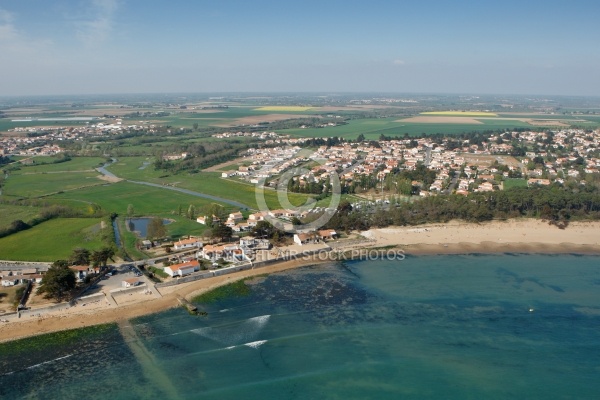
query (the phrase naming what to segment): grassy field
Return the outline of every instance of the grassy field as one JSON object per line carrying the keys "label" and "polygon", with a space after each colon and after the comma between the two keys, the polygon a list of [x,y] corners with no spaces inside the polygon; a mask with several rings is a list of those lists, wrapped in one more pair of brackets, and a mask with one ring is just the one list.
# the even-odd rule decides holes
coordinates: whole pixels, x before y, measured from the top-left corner
{"label": "grassy field", "polygon": [[[95,172],[46,173],[42,172],[38,173],[25,173],[21,170],[11,174],[5,183],[4,191],[4,195],[23,197],[38,197],[62,191],[67,191],[79,188],[103,184],[102,180],[98,179],[99,173]],[[55,167],[54,164],[48,167]]]}
{"label": "grassy field", "polygon": [[[64,204],[84,211],[93,210],[94,204],[108,212],[114,212],[122,215],[126,213],[128,205],[133,204],[136,215],[158,215],[168,217],[177,214],[180,205],[185,212],[192,203],[198,212],[214,201],[162,188],[155,188],[128,182],[108,183],[98,179],[96,172],[79,172],[45,173],[45,169],[54,169],[70,165],[74,170],[94,166],[103,159],[85,158],[76,158],[72,161],[59,164],[52,164],[27,167],[13,173],[6,182],[3,194],[9,198],[18,197],[36,197],[43,196],[44,200],[54,204]],[[155,171],[151,164],[142,170],[143,165],[152,161],[150,157],[122,157],[110,169],[119,176],[129,179],[157,183],[191,190],[241,202],[256,210],[257,205],[254,185],[221,178],[219,172],[171,175],[161,171]],[[188,224],[180,222],[169,228],[175,236],[191,233],[198,233],[203,230],[194,223]],[[27,218],[36,212],[7,208],[2,214],[0,223],[7,224],[13,221],[11,214],[16,211],[20,212],[16,215]],[[271,209],[281,208],[274,190],[265,190],[265,200]],[[305,194],[293,194],[289,199],[295,204],[303,204],[307,198]],[[236,211],[230,206],[224,206],[226,212]],[[26,171],[38,171],[32,173]]]}
{"label": "grassy field", "polygon": [[11,260],[43,261],[48,262],[67,258],[75,247],[82,247],[91,250],[100,249],[103,244],[100,238],[100,220],[83,218],[61,218],[45,222],[27,230],[0,239],[0,259]]}
{"label": "grassy field", "polygon": [[97,204],[104,210],[124,215],[127,211],[128,205],[132,203],[136,215],[141,215],[145,216],[156,215],[168,216],[177,213],[180,204],[185,211],[192,203],[198,210],[212,201],[168,190],[140,185],[127,182],[120,182],[113,184],[105,185],[54,195],[47,198],[49,201],[71,205],[83,202]]}
{"label": "grassy field", "polygon": [[527,187],[527,181],[526,179],[514,178],[506,178],[504,182],[504,189],[510,189],[516,187]]}
{"label": "grassy field", "polygon": [[489,119],[481,119],[482,124],[462,124],[418,123],[414,123],[403,121],[398,121],[398,118],[392,118],[364,119],[350,120],[348,124],[334,127],[301,129],[289,129],[276,131],[279,133],[302,137],[343,137],[349,139],[356,139],[358,135],[363,134],[367,140],[375,140],[379,138],[381,134],[394,137],[401,137],[407,134],[410,136],[418,136],[432,134],[458,134],[468,132],[472,132],[510,128],[518,128],[533,127],[525,122],[515,120]]}
{"label": "grassy field", "polygon": [[51,157],[33,157],[36,164],[30,165],[25,165],[19,164],[20,170],[12,172],[15,174],[45,173],[52,172],[54,173],[61,172],[91,171],[104,163],[106,159],[98,157],[73,157],[71,160],[59,163],[49,164],[57,158]]}
{"label": "grassy field", "polygon": [[23,206],[19,206],[0,204],[0,230],[9,226],[11,222],[17,220],[21,220],[26,222],[30,220],[39,214],[40,209],[36,207]]}
{"label": "grassy field", "polygon": [[494,113],[488,112],[466,111],[437,111],[433,112],[424,112],[420,113],[421,115],[442,116],[453,116],[474,117],[497,117],[498,115]]}
{"label": "grassy field", "polygon": [[[212,195],[240,202],[247,205],[251,208],[257,209],[257,205],[255,191],[255,185],[229,179],[222,179],[220,173],[216,172],[203,172],[195,174],[189,174],[185,173],[174,175],[165,174],[165,171],[156,171],[150,166],[142,170],[138,169],[147,158],[142,157],[131,157],[127,158],[122,158],[116,163],[112,165],[109,169],[118,176],[133,180],[138,180],[161,184],[169,184],[174,186]],[[281,208],[278,201],[276,192],[272,190],[265,190],[265,197],[267,205],[272,209]],[[296,204],[302,204],[306,200],[307,196],[302,194],[294,194],[290,196],[290,201]],[[171,190],[166,192],[173,193]]]}

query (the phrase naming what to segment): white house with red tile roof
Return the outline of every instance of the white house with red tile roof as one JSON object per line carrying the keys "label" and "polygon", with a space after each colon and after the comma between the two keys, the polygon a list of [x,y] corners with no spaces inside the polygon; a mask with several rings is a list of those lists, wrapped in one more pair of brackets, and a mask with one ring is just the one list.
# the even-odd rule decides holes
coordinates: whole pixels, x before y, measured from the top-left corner
{"label": "white house with red tile roof", "polygon": [[128,279],[124,279],[122,282],[122,287],[129,288],[129,287],[133,287],[141,285],[144,283],[141,279],[137,278],[130,278]]}
{"label": "white house with red tile roof", "polygon": [[200,267],[199,262],[195,260],[190,261],[165,267],[163,271],[172,277],[179,276],[185,276],[190,274],[196,271],[199,271]]}
{"label": "white house with red tile roof", "polygon": [[180,240],[177,242],[175,242],[173,248],[176,250],[180,250],[196,248],[201,248],[203,244],[202,243],[198,238],[190,238],[188,239],[184,239]]}

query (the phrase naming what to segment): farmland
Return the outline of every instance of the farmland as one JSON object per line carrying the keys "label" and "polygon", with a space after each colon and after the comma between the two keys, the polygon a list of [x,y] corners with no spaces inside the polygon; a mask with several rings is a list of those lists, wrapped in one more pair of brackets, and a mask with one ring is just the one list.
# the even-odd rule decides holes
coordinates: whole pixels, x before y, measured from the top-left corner
{"label": "farmland", "polygon": [[497,117],[498,115],[494,113],[489,112],[469,111],[435,111],[431,112],[424,112],[420,113],[421,115],[442,116],[452,116],[473,117]]}
{"label": "farmland", "polygon": [[0,259],[39,261],[50,262],[68,257],[73,248],[80,247],[95,250],[102,248],[102,242],[100,238],[100,220],[83,218],[62,218],[48,221],[31,228],[0,239]]}
{"label": "farmland", "polygon": [[301,137],[341,137],[349,139],[355,139],[362,133],[366,139],[373,140],[379,139],[380,135],[401,137],[405,135],[413,136],[413,137],[432,134],[459,134],[467,132],[493,130],[511,128],[527,128],[532,126],[524,122],[516,120],[490,119],[484,119],[480,120],[481,124],[476,125],[470,124],[440,123],[413,123],[400,120],[396,118],[375,118],[371,119],[363,119],[351,120],[346,124],[333,127],[300,129],[289,129],[277,131],[278,133],[291,135]]}
{"label": "farmland", "polygon": [[279,112],[303,112],[314,109],[312,108],[314,107],[294,106],[267,106],[263,107],[257,108],[254,110],[259,111],[267,111],[272,112],[270,111]]}

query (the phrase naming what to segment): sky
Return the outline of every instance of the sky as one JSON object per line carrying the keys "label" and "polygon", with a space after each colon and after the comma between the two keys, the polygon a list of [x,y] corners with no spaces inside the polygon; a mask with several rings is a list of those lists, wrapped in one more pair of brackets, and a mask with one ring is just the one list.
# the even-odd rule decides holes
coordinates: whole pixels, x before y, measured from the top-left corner
{"label": "sky", "polygon": [[562,95],[600,96],[600,2],[584,0],[531,2],[519,1],[349,0],[292,1],[278,0],[0,0],[0,96],[121,93],[234,92],[376,92]]}

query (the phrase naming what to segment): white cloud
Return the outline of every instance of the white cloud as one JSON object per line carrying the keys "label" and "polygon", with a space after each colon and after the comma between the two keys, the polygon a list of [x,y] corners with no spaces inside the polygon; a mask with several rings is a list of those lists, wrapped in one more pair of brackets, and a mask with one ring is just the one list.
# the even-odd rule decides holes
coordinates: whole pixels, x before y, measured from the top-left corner
{"label": "white cloud", "polygon": [[399,66],[404,65],[406,64],[404,60],[398,59],[393,60],[393,65],[397,65]]}
{"label": "white cloud", "polygon": [[106,40],[110,35],[113,29],[114,21],[114,15],[118,7],[118,0],[93,0],[91,6],[86,12],[90,15],[74,23],[77,29],[76,37],[87,46],[92,47]]}
{"label": "white cloud", "polygon": [[19,30],[15,24],[16,19],[14,14],[4,9],[0,9],[0,52],[7,60],[11,57],[24,57],[39,52],[44,48],[46,48],[51,45],[51,41],[47,39],[37,40],[28,37]]}
{"label": "white cloud", "polygon": [[7,41],[12,40],[16,38],[17,34],[16,30],[13,24],[13,18],[14,20],[13,14],[4,9],[0,9],[0,41]]}

